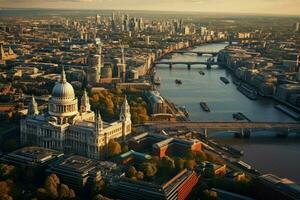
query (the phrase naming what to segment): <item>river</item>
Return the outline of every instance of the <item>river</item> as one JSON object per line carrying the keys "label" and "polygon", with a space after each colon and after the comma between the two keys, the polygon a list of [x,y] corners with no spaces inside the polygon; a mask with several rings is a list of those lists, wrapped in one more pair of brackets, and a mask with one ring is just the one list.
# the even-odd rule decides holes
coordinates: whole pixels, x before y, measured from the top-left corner
{"label": "river", "polygon": [[[186,65],[174,65],[172,69],[169,69],[168,65],[158,65],[155,74],[161,78],[161,85],[157,88],[160,92],[162,96],[181,106],[185,106],[189,112],[191,121],[233,121],[232,114],[236,112],[241,112],[247,116],[250,120],[255,121],[290,122],[294,122],[293,119],[273,107],[278,103],[269,99],[260,97],[257,101],[252,101],[238,91],[232,81],[235,77],[227,70],[217,66],[208,69],[203,65],[193,65],[189,71]],[[251,135],[250,139],[235,139],[232,134],[225,133],[210,133],[210,137],[221,143],[230,145],[245,152],[243,160],[264,173],[273,173],[281,177],[286,177],[300,183],[300,161],[299,157],[300,153],[300,135],[294,134],[285,139],[280,139],[275,137],[275,133],[262,132]],[[171,59],[165,59],[165,61],[169,60],[176,61],[204,61],[209,57],[200,57],[194,54],[174,54]],[[228,44],[224,43],[217,44],[209,44],[197,47],[193,50],[204,51],[218,51],[224,48]],[[211,109],[210,113],[203,112],[199,104],[200,100],[206,102]],[[221,75],[225,77],[232,83],[226,85],[220,80]],[[174,79],[182,79],[183,85],[176,85]],[[199,69],[206,73],[203,76],[198,73]]]}

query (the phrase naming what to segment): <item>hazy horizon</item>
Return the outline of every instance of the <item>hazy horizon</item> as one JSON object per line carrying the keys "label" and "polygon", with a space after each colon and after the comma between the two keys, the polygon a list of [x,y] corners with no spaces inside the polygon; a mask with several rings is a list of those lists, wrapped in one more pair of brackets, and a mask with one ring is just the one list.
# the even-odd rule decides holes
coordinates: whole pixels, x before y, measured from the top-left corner
{"label": "hazy horizon", "polygon": [[185,12],[194,12],[217,13],[230,13],[253,14],[257,13],[260,14],[283,15],[299,15],[300,11],[300,0],[254,0],[250,1],[242,0],[180,0],[154,0],[150,1],[144,0],[0,0],[0,7],[3,8],[27,9],[31,8],[40,9],[72,9],[95,10],[126,10],[139,11],[143,10],[148,11],[162,11]]}

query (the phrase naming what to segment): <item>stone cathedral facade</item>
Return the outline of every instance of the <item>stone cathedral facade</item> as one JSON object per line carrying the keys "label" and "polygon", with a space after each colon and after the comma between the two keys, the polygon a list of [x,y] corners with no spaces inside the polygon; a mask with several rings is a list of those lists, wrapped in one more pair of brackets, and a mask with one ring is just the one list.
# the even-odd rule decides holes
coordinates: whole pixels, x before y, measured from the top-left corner
{"label": "stone cathedral facade", "polygon": [[88,94],[87,96],[86,90],[81,98],[79,110],[78,109],[78,100],[75,96],[74,90],[71,84],[67,82],[64,70],[62,70],[60,81],[56,82],[52,92],[52,96],[49,101],[48,106],[48,112],[43,114],[39,114],[38,106],[33,96],[28,108],[28,114],[25,118],[21,120],[21,143],[24,145],[34,145],[46,148],[58,150],[67,153],[73,153],[95,159],[102,159],[106,153],[108,141],[112,139],[123,140],[131,133],[131,122],[130,107],[125,97],[125,99],[121,108],[120,119],[112,123],[104,122],[101,117],[100,113],[91,111]]}

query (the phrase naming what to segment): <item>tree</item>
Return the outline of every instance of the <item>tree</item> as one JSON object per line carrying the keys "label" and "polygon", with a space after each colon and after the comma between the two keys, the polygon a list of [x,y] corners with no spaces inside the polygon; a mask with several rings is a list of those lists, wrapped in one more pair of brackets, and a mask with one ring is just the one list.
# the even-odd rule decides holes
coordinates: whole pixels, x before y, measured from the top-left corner
{"label": "tree", "polygon": [[185,159],[188,160],[194,159],[194,153],[190,150],[188,150],[185,154]]}
{"label": "tree", "polygon": [[1,178],[5,179],[10,177],[15,176],[15,174],[16,168],[13,166],[12,165],[0,164],[0,178]]}
{"label": "tree", "polygon": [[134,166],[133,166],[129,167],[129,168],[127,172],[127,177],[131,178],[135,176],[136,176],[137,172],[137,171]]}
{"label": "tree", "polygon": [[0,197],[5,196],[7,196],[10,191],[10,188],[6,181],[0,181]]}
{"label": "tree", "polygon": [[46,178],[44,184],[44,188],[38,188],[36,194],[37,192],[37,197],[42,200],[54,199],[73,199],[77,196],[75,196],[75,192],[66,185],[65,184],[61,184],[59,178],[54,174],[52,174],[47,177]]}
{"label": "tree", "polygon": [[162,158],[159,163],[159,173],[164,176],[167,176],[173,173],[175,168],[175,163],[173,159],[167,156],[166,156]]}
{"label": "tree", "polygon": [[203,193],[203,199],[212,200],[217,200],[218,198],[218,196],[216,192],[208,190],[204,190]]}
{"label": "tree", "polygon": [[56,199],[58,197],[58,193],[57,188],[60,183],[60,181],[58,177],[54,174],[50,174],[52,175],[49,175],[46,179],[44,183],[44,187],[48,193],[49,195],[52,199]]}
{"label": "tree", "polygon": [[114,140],[110,140],[108,144],[108,151],[109,151],[108,153],[109,157],[113,157],[120,154],[122,152],[121,147],[121,145],[117,142]]}
{"label": "tree", "polygon": [[75,198],[75,194],[73,190],[68,187],[68,186],[64,184],[60,184],[58,188],[59,198],[62,199],[68,199]]}
{"label": "tree", "polygon": [[158,164],[160,160],[161,159],[157,156],[152,156],[151,160],[150,161],[150,162],[156,164],[154,165],[158,165]]}
{"label": "tree", "polygon": [[46,200],[50,198],[49,195],[49,194],[46,189],[42,188],[38,188],[36,194],[38,199],[41,200]]}
{"label": "tree", "polygon": [[149,178],[153,177],[157,172],[157,169],[155,164],[149,162],[145,162],[141,164],[141,170],[144,174],[145,175]]}
{"label": "tree", "polygon": [[105,183],[102,179],[97,181],[96,181],[92,188],[92,191],[91,192],[93,196],[102,193],[105,188]]}
{"label": "tree", "polygon": [[143,180],[144,178],[144,173],[140,171],[139,170],[136,174],[136,178],[139,180]]}
{"label": "tree", "polygon": [[129,148],[127,144],[123,144],[125,145],[122,145],[122,152],[125,153],[129,151]]}
{"label": "tree", "polygon": [[181,158],[178,157],[174,159],[175,163],[175,168],[177,172],[178,172],[182,171],[185,167],[185,160]]}
{"label": "tree", "polygon": [[207,158],[206,154],[202,151],[200,152],[196,152],[194,153],[195,157],[194,155],[196,163],[199,164],[202,162],[207,160]]}
{"label": "tree", "polygon": [[187,160],[185,164],[185,167],[188,169],[193,170],[196,166],[197,165],[195,161],[196,160]]}
{"label": "tree", "polygon": [[92,200],[109,200],[109,198],[105,197],[100,194],[96,195]]}

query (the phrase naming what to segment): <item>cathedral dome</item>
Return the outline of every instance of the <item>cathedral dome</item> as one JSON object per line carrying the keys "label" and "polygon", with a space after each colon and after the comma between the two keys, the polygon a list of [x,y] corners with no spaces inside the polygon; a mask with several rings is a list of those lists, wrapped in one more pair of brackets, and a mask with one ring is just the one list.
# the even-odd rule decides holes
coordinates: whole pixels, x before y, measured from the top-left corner
{"label": "cathedral dome", "polygon": [[62,120],[66,117],[73,117],[77,115],[78,113],[78,101],[76,97],[75,98],[75,93],[73,88],[71,84],[67,82],[65,72],[63,68],[61,75],[61,78],[59,82],[56,83],[52,91],[52,96],[49,100],[49,104],[48,111],[51,116],[59,118],[61,122],[62,124]]}
{"label": "cathedral dome", "polygon": [[61,80],[55,84],[55,85],[52,91],[52,97],[62,99],[71,100],[75,99],[75,95],[74,90],[72,85],[66,81],[66,78],[64,70],[63,69],[61,76]]}
{"label": "cathedral dome", "polygon": [[66,99],[74,99],[75,97],[74,89],[73,88],[71,84],[67,82],[63,83],[59,82],[57,82],[54,87],[52,91],[52,97]]}

